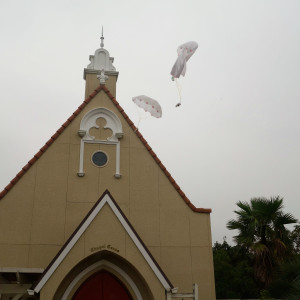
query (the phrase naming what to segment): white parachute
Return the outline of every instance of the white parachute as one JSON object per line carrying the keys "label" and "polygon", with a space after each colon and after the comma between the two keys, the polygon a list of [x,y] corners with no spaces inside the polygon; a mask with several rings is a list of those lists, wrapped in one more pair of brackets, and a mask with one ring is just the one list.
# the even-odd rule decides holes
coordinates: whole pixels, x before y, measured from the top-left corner
{"label": "white parachute", "polygon": [[[155,100],[149,97],[144,95],[140,95],[132,98],[132,101],[145,112],[147,113],[149,112],[153,117],[160,118],[162,117],[162,110],[160,104]],[[144,118],[141,116],[143,115],[139,113],[139,119],[137,127],[138,127],[139,124],[141,119]]]}
{"label": "white parachute", "polygon": [[190,41],[179,46],[177,50],[178,56],[178,57],[171,71],[171,75],[175,78],[179,78],[181,74],[181,76],[185,76],[186,70],[186,63],[195,52],[198,47],[197,43],[193,41]]}
{"label": "white parachute", "polygon": [[193,41],[190,41],[179,46],[177,50],[178,57],[173,66],[172,71],[171,69],[172,80],[175,80],[177,87],[180,99],[180,102],[175,106],[180,106],[181,104],[181,88],[177,80],[180,76],[185,76],[186,70],[186,63],[195,52],[198,47],[197,43]]}

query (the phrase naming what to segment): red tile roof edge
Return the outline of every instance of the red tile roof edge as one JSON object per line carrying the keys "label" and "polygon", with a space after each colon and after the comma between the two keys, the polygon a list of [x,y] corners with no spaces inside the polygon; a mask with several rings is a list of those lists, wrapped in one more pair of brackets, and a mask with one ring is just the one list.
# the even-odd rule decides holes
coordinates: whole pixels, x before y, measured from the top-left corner
{"label": "red tile roof edge", "polygon": [[181,197],[185,202],[194,212],[203,213],[211,213],[211,209],[205,208],[196,208],[185,195],[184,193],[170,174],[147,142],[139,131],[135,126],[118,102],[105,85],[100,84],[83,102],[78,108],[67,120],[55,133],[46,143],[22,169],[0,193],[0,200],[4,197],[18,181],[28,170],[42,155],[58,137],[64,130],[96,95],[102,90],[104,91],[111,100],[122,115],[129,125],[134,131],[137,136],[145,146],[148,151],[153,158],[172,184]]}

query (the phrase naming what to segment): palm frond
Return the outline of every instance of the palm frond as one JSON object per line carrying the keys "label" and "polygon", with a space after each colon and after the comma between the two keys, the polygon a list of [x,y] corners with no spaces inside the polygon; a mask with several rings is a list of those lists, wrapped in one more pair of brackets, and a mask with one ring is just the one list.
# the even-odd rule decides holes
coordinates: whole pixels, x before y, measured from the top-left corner
{"label": "palm frond", "polygon": [[293,248],[292,233],[284,226],[298,221],[292,214],[283,212],[283,198],[276,196],[268,199],[263,197],[252,198],[249,202],[238,201],[236,204],[239,209],[234,211],[236,215],[236,219],[231,219],[226,225],[229,230],[237,230],[238,234],[234,236],[234,240],[237,244],[245,247],[249,253],[251,253],[255,259],[255,273],[257,278],[265,285],[271,282],[273,266],[289,255]]}

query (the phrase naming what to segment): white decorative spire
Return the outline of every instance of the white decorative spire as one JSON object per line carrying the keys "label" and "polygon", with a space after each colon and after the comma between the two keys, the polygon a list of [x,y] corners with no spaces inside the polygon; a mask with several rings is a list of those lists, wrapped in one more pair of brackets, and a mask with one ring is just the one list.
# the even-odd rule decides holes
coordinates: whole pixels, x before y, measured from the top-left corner
{"label": "white decorative spire", "polygon": [[110,57],[109,53],[104,47],[104,46],[103,25],[102,28],[102,34],[100,39],[101,39],[100,48],[96,50],[94,55],[90,55],[89,57],[90,63],[84,70],[84,79],[86,79],[86,75],[87,73],[91,74],[95,74],[99,75],[99,81],[101,76],[100,72],[102,73],[101,82],[105,81],[105,77],[104,79],[103,75],[109,75],[118,76],[118,73],[113,65],[114,59],[113,57]]}
{"label": "white decorative spire", "polygon": [[100,47],[103,48],[104,47],[104,43],[103,30],[103,25],[102,27],[102,35],[100,39],[101,39]]}

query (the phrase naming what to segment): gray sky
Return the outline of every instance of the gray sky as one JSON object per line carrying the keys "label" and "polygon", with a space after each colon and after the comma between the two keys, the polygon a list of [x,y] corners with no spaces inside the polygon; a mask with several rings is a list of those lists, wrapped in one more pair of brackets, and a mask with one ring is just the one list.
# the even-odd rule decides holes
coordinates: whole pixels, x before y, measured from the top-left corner
{"label": "gray sky", "polygon": [[[251,198],[261,196],[268,197],[278,195],[284,197],[285,210],[300,219],[300,117],[300,58],[300,0],[224,0],[148,1],[54,0],[50,1],[34,0],[0,1],[0,73],[1,87],[0,91],[2,140],[0,154],[0,190],[4,188],[10,181],[78,107],[84,99],[83,69],[89,62],[88,58],[100,45],[101,26],[104,25],[105,47],[115,59],[114,65],[119,72],[117,87],[117,99],[133,121],[138,123],[138,112],[131,100],[134,95],[145,94],[159,101],[163,111],[163,119],[150,118],[141,121],[139,129],[185,193],[197,207],[212,208],[212,231],[213,241],[221,241],[224,235],[230,240],[234,233],[226,229],[226,222],[234,216],[235,203],[240,200],[247,201]],[[182,106],[177,109],[178,95],[175,83],[171,80],[170,71],[177,56],[176,50],[178,45],[191,40],[198,41],[199,47],[188,63],[186,77],[179,80],[182,87]]]}

